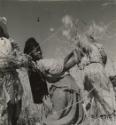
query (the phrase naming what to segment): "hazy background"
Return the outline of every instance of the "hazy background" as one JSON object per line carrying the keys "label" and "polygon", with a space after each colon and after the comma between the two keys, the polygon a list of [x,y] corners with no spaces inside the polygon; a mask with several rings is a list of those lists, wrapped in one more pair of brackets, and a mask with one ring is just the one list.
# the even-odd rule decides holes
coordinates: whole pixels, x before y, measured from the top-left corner
{"label": "hazy background", "polygon": [[[96,24],[100,24],[109,25],[107,29],[107,33],[103,36],[100,42],[102,42],[106,49],[109,56],[112,57],[116,58],[116,10],[116,6],[115,2],[105,1],[99,2],[101,1],[95,1],[81,0],[70,2],[70,0],[67,2],[46,2],[30,1],[26,0],[21,2],[21,0],[20,1],[16,0],[17,1],[7,0],[1,0],[0,3],[0,16],[5,16],[8,20],[8,29],[11,37],[15,39],[15,41],[19,43],[21,50],[23,50],[24,44],[27,39],[32,36],[36,38],[40,44],[42,48],[44,55],[48,57],[61,57],[62,55],[66,55],[68,51],[69,45],[62,35],[61,32],[62,22],[62,18],[66,15],[70,15],[74,18],[77,18],[89,24],[93,21],[97,22],[96,23]],[[39,22],[37,21],[39,16]]]}

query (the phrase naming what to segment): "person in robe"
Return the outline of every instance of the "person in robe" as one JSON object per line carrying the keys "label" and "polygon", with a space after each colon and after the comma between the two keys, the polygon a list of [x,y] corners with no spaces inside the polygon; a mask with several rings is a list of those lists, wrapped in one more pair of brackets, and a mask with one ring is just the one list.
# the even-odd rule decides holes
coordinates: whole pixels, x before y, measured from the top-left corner
{"label": "person in robe", "polygon": [[90,101],[86,107],[88,112],[90,116],[97,117],[101,117],[99,116],[105,115],[112,114],[116,108],[115,101],[115,95],[113,89],[113,87],[110,80],[107,76],[105,70],[105,66],[107,62],[107,56],[105,51],[102,45],[103,44],[98,43],[92,36],[84,36],[84,39],[83,39],[77,43],[77,46],[81,49],[82,49],[84,55],[82,59],[80,64],[79,65],[80,69],[83,70],[84,74],[84,80],[83,82],[84,88],[88,93],[88,100],[90,100]]}
{"label": "person in robe", "polygon": [[[32,91],[34,102],[38,104],[42,104],[42,103],[47,106],[50,107],[50,105],[48,101],[50,98],[50,100],[51,102],[51,97],[45,98],[47,94],[48,95],[49,94],[49,96],[52,94],[50,93],[54,87],[52,86],[54,86],[57,88],[61,88],[62,91],[65,87],[65,89],[72,90],[76,91],[78,94],[79,90],[79,89],[71,75],[67,71],[77,63],[77,61],[78,59],[79,61],[81,57],[79,54],[81,54],[81,51],[78,55],[79,55],[78,57],[75,56],[74,55],[75,52],[73,51],[69,54],[63,59],[48,58],[44,58],[42,57],[42,53],[41,49],[39,45],[35,39],[36,38],[29,38],[26,42],[25,44],[24,53],[30,56],[32,59],[33,66],[28,69],[30,83]],[[64,102],[60,101],[62,102],[59,104],[56,102],[54,102],[54,106],[61,108],[60,105],[63,105]],[[46,81],[51,84],[52,87],[50,87],[49,92],[49,93],[48,92]],[[64,99],[64,96],[62,96],[62,99]],[[57,115],[60,117],[61,114]],[[74,57],[78,58],[76,59]],[[58,98],[56,97],[55,97],[56,99]]]}
{"label": "person in robe", "polygon": [[17,72],[16,69],[19,68],[15,66],[12,62],[13,61],[17,61],[13,59],[17,59],[16,58],[13,53],[13,50],[11,42],[7,39],[3,37],[1,38],[0,39],[0,59],[1,57],[0,62],[0,67],[1,71],[0,69],[1,83],[0,81],[2,92],[4,93],[5,103],[6,105],[7,103],[7,109],[6,109],[8,113],[8,125],[16,125],[21,111],[21,102],[23,93],[23,89]]}
{"label": "person in robe", "polygon": [[[48,90],[47,85],[46,78],[43,73],[39,70],[33,69],[33,67],[29,66],[28,69],[28,74],[31,88],[33,100],[35,104],[36,104],[38,109],[41,115],[41,111],[43,103],[43,98],[47,96],[48,96]],[[35,38],[31,37],[25,42],[24,53],[30,56],[31,57],[31,61],[35,63],[36,64],[38,60],[42,59],[42,52],[39,44],[36,40]]]}
{"label": "person in robe", "polygon": [[[4,101],[4,107],[6,104],[6,106],[2,112],[1,110],[1,116],[3,116],[3,118],[6,113],[8,114],[8,125],[17,125],[17,123],[21,110],[22,101],[23,89],[19,78],[18,73],[16,69],[18,69],[17,65],[13,65],[16,63],[18,63],[18,64],[22,63],[21,60],[18,59],[16,54],[17,44],[13,42],[9,39],[9,34],[7,28],[7,19],[4,17],[0,17],[0,76],[1,96],[3,97],[1,97]],[[15,63],[13,63],[14,61]]]}

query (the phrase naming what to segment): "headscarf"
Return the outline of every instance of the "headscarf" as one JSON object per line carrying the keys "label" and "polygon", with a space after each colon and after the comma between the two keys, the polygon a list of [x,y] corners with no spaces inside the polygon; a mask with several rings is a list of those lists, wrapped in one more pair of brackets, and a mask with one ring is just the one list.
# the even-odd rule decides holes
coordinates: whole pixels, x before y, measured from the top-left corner
{"label": "headscarf", "polygon": [[10,38],[9,37],[9,35],[7,27],[7,21],[6,17],[0,17],[0,37]]}

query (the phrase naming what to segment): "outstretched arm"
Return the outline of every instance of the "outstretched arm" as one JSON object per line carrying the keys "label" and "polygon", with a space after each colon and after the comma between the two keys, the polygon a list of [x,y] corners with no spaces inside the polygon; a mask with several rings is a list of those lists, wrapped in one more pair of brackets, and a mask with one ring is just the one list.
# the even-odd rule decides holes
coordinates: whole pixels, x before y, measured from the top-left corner
{"label": "outstretched arm", "polygon": [[64,65],[68,62],[73,55],[73,51],[67,55],[64,59]]}
{"label": "outstretched arm", "polygon": [[76,65],[76,62],[74,58],[72,58],[71,61],[70,61],[64,65],[63,73],[64,72],[65,72],[69,70],[71,68]]}
{"label": "outstretched arm", "polygon": [[64,62],[64,67],[63,72],[67,71],[71,68],[76,65],[77,61],[76,63],[77,58],[76,60],[77,56],[76,58],[77,54],[76,56],[76,51],[74,51],[76,50],[72,51],[69,55],[65,57]]}

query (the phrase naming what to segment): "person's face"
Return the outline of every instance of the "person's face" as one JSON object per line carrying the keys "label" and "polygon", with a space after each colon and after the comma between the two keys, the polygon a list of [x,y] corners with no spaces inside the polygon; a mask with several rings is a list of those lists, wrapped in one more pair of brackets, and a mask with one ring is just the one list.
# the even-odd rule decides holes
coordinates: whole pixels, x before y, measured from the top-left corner
{"label": "person's face", "polygon": [[42,54],[39,48],[40,47],[34,47],[32,51],[31,50],[31,55],[34,60],[38,60],[42,58]]}

